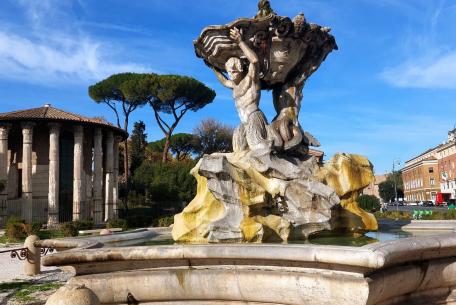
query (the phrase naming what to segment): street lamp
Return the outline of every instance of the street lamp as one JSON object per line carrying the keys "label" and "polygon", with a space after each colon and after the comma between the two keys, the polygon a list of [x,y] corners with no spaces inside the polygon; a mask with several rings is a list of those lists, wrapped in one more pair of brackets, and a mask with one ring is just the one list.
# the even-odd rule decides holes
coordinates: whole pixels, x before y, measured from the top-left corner
{"label": "street lamp", "polygon": [[395,171],[395,165],[400,166],[401,163],[399,159],[395,159],[397,160],[393,160],[392,169],[393,179],[394,187],[395,197],[396,207],[396,211],[398,211],[398,206],[397,185]]}

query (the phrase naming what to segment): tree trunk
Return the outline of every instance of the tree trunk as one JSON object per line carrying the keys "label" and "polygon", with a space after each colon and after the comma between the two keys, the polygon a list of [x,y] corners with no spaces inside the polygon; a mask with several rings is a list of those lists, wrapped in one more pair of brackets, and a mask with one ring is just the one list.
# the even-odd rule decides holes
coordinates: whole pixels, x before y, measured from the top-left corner
{"label": "tree trunk", "polygon": [[[124,176],[125,182],[128,188],[129,175],[128,156],[129,156],[128,151],[128,138],[123,142],[125,143],[124,152]],[[126,114],[124,122],[124,129],[128,134],[128,117]]]}
{"label": "tree trunk", "polygon": [[126,183],[128,183],[129,175],[128,158],[129,154],[128,153],[128,140],[127,138],[124,142],[124,147],[125,145],[124,152],[124,178]]}
{"label": "tree trunk", "polygon": [[163,151],[162,156],[162,163],[166,163],[167,162],[167,158],[170,144],[171,131],[167,133],[165,137],[165,142]]}

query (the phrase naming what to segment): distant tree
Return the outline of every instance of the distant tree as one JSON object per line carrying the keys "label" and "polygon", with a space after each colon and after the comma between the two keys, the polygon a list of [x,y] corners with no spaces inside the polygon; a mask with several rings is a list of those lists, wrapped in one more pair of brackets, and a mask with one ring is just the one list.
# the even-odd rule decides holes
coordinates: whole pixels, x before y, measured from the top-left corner
{"label": "distant tree", "polygon": [[403,193],[403,184],[401,172],[397,171],[398,172],[388,174],[387,177],[386,181],[383,182],[379,184],[379,193],[384,202],[389,202],[395,199],[396,196],[395,191],[395,186],[396,184],[397,198],[403,198],[404,194]]}
{"label": "distant tree", "polygon": [[[166,162],[170,145],[170,139],[175,129],[184,115],[190,110],[197,111],[213,101],[215,97],[215,92],[194,78],[176,75],[156,75],[150,74],[141,79],[130,82],[125,86],[126,94],[129,97],[138,98],[147,101],[153,110],[156,121],[165,136],[165,141],[162,156],[162,162]],[[168,121],[164,118],[168,117]]]}
{"label": "distant tree", "polygon": [[380,203],[379,199],[375,196],[371,195],[360,195],[357,199],[358,206],[363,209],[369,212],[374,211],[376,211],[380,209]]}
{"label": "distant tree", "polygon": [[[132,112],[147,103],[146,101],[141,99],[134,95],[126,95],[124,90],[127,84],[144,77],[144,74],[130,73],[121,73],[119,74],[115,74],[89,87],[88,90],[89,96],[97,103],[103,103],[113,110],[116,116],[117,127],[121,128],[128,133],[129,118]],[[124,145],[125,146],[124,153],[124,177],[127,182],[129,175],[128,170],[129,166],[128,165],[128,143],[126,138]],[[121,126],[121,114],[123,117],[123,126]]]}
{"label": "distant tree", "polygon": [[225,125],[213,119],[209,118],[204,120],[194,129],[194,133],[197,138],[196,150],[200,157],[205,154],[210,154],[216,152],[228,152],[232,151],[232,143],[233,129],[231,126]]}
{"label": "distant tree", "polygon": [[384,202],[389,202],[395,198],[394,184],[391,180],[387,180],[379,184],[379,194],[381,198],[382,198]]}
{"label": "distant tree", "polygon": [[170,137],[170,150],[174,157],[177,161],[181,161],[187,159],[189,159],[196,149],[195,145],[197,144],[196,138],[193,134],[183,133],[179,133],[174,135]]}
{"label": "distant tree", "polygon": [[[149,142],[146,148],[146,158],[147,160],[157,162],[162,160],[162,156],[164,148],[165,138],[156,141],[150,142]],[[168,156],[171,157],[171,156],[172,155]]]}
{"label": "distant tree", "polygon": [[[196,149],[197,140],[196,136],[192,134],[182,133],[178,133],[170,137],[169,151],[171,152],[176,161],[180,161],[191,158],[191,155],[195,153]],[[148,143],[148,153],[152,155],[158,152],[163,152],[164,147],[166,142],[166,138],[156,141]]]}
{"label": "distant tree", "polygon": [[[400,171],[396,171],[393,173],[391,173],[387,175],[387,180],[391,181],[393,184],[396,183],[396,186],[399,193],[402,193],[404,188],[403,187],[402,173]],[[400,197],[399,195],[398,197]]]}
{"label": "distant tree", "polygon": [[145,132],[145,125],[143,121],[139,121],[134,123],[134,127],[130,139],[131,156],[130,167],[130,172],[133,174],[136,169],[142,164],[145,159],[146,155],[146,146],[148,145],[147,140],[147,135]]}

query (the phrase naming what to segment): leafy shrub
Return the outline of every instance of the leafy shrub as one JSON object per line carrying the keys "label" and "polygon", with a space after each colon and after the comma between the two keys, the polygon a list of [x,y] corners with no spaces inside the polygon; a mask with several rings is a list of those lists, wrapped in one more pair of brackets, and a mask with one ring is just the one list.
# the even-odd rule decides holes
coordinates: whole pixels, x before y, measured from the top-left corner
{"label": "leafy shrub", "polygon": [[84,230],[89,230],[93,229],[94,225],[93,221],[89,220],[77,220],[72,222],[74,226],[77,231]]}
{"label": "leafy shrub", "polygon": [[37,235],[40,230],[41,230],[43,224],[35,222],[31,224],[25,224],[24,229],[26,233],[27,236],[33,235]]}
{"label": "leafy shrub", "polygon": [[25,238],[27,235],[24,229],[24,225],[25,225],[24,221],[20,218],[15,216],[11,216],[13,217],[8,218],[6,222],[6,226],[5,227],[6,231],[5,233],[9,240],[16,240]]}
{"label": "leafy shrub", "polygon": [[60,229],[62,232],[64,237],[73,237],[78,236],[78,231],[80,230],[77,230],[73,222],[68,222],[60,224]]}
{"label": "leafy shrub", "polygon": [[108,220],[106,225],[108,229],[113,228],[122,228],[123,231],[125,231],[128,229],[128,225],[127,220],[123,219],[112,219]]}
{"label": "leafy shrub", "polygon": [[196,161],[186,161],[165,163],[157,162],[145,161],[135,172],[133,179],[133,184],[136,191],[143,194],[147,193],[152,201],[158,204],[161,209],[172,208],[179,212],[182,208],[182,202],[190,202],[196,194],[196,181],[189,171],[195,166]]}
{"label": "leafy shrub", "polygon": [[41,227],[41,223],[36,223],[28,224],[20,218],[16,216],[11,216],[6,222],[6,236],[11,240],[18,240],[23,239],[31,235],[36,235],[40,231]]}
{"label": "leafy shrub", "polygon": [[93,229],[94,224],[93,221],[87,220],[77,220],[75,221],[63,223],[59,227],[62,232],[63,236],[68,237],[73,237],[78,236],[80,230],[89,230]]}
{"label": "leafy shrub", "polygon": [[166,217],[159,218],[158,222],[158,226],[161,227],[168,227],[174,223],[174,216],[164,216]]}
{"label": "leafy shrub", "polygon": [[412,215],[410,212],[400,211],[386,211],[384,212],[375,212],[374,214],[377,219],[379,218],[398,219],[408,220],[412,219]]}
{"label": "leafy shrub", "polygon": [[376,211],[380,209],[380,203],[379,199],[375,196],[371,195],[360,195],[357,199],[358,206],[363,209],[369,212],[374,211]]}

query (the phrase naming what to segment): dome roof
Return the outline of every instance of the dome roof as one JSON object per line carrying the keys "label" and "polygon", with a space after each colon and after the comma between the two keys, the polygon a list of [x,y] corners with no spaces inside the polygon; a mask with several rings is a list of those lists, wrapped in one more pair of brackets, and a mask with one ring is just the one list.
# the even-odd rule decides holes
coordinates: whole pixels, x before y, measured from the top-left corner
{"label": "dome roof", "polygon": [[43,107],[21,110],[11,112],[0,113],[0,122],[25,121],[64,121],[82,123],[92,125],[98,125],[101,127],[106,127],[111,129],[115,132],[122,135],[124,137],[128,137],[128,133],[121,129],[115,126],[111,123],[101,118],[90,118],[86,117],[73,113],[65,111],[52,107],[48,103]]}

